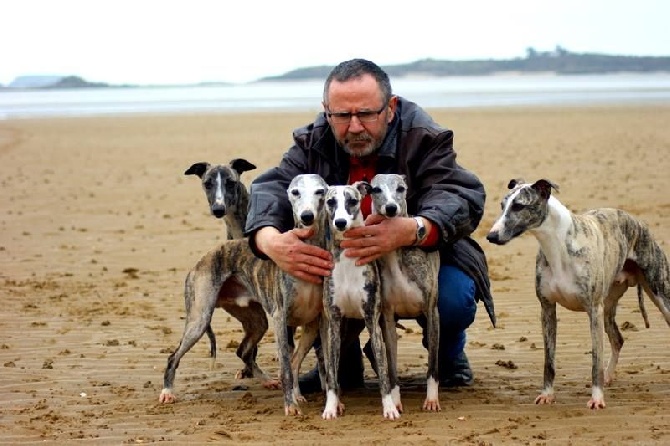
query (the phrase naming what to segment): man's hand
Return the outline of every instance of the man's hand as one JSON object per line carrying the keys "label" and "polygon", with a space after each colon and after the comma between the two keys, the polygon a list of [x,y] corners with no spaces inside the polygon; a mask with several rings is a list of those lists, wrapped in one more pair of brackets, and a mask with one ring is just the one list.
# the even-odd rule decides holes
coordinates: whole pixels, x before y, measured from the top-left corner
{"label": "man's hand", "polygon": [[313,229],[295,229],[282,233],[273,227],[264,227],[256,232],[255,237],[256,247],[277,264],[279,268],[297,278],[316,284],[322,283],[322,276],[330,276],[333,265],[330,252],[315,246],[307,244],[303,241],[313,235]]}
{"label": "man's hand", "polygon": [[[405,246],[411,246],[416,238],[417,223],[412,217],[399,217],[389,218],[379,215],[371,215],[366,218],[365,226],[348,230],[344,234],[346,238],[341,244],[346,256],[358,258],[356,265],[363,265],[373,261],[392,251]],[[423,219],[429,224],[429,220]]]}

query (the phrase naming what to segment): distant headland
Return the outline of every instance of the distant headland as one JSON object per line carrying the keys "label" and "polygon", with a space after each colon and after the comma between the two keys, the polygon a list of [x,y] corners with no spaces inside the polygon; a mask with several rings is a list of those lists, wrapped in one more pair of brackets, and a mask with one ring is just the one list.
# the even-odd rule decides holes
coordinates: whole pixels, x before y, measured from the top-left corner
{"label": "distant headland", "polygon": [[[525,57],[503,60],[490,59],[482,60],[463,60],[459,61],[447,60],[423,59],[403,64],[382,66],[391,77],[426,76],[436,77],[457,76],[484,76],[505,73],[533,74],[550,73],[561,75],[602,74],[628,72],[636,73],[655,72],[670,72],[670,56],[632,56],[591,53],[574,53],[558,46],[553,51],[538,51],[531,47],[527,48]],[[76,75],[67,76],[19,76],[7,86],[0,85],[0,91],[14,90],[53,89],[138,87],[138,85],[115,85],[102,82],[90,82]],[[300,81],[305,80],[324,80],[333,66],[313,66],[296,69],[281,75],[260,78],[256,82]],[[196,85],[231,85],[223,82],[218,83],[207,82]]]}

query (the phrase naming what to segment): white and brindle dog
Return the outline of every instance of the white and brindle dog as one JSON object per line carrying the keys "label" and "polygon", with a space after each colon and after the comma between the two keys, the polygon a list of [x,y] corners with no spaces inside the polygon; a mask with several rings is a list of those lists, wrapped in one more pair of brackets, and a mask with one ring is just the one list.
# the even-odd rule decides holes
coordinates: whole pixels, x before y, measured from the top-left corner
{"label": "white and brindle dog", "polygon": [[[280,366],[281,385],[283,389],[285,415],[300,415],[298,401],[303,400],[298,385],[299,366],[318,335],[323,302],[323,286],[310,283],[297,279],[280,269],[274,262],[260,259],[254,255],[246,239],[228,240],[201,258],[187,276],[185,286],[185,299],[187,312],[184,333],[178,347],[168,360],[164,376],[164,387],[159,398],[160,402],[169,403],[176,400],[172,390],[176,370],[182,357],[203,335],[218,301],[222,297],[221,288],[234,275],[251,293],[251,299],[255,299],[273,319]],[[292,205],[296,227],[314,227],[314,234],[308,242],[325,248],[325,213],[324,206],[327,184],[319,175],[298,175],[291,183],[287,192]],[[288,326],[304,328],[297,350],[291,355]],[[245,303],[238,300],[236,304],[241,306]]]}
{"label": "white and brindle dog", "polygon": [[[548,180],[543,179],[529,185],[520,180],[511,180],[508,186],[511,191],[502,199],[502,214],[493,225],[486,238],[491,242],[502,245],[527,231],[537,237],[540,247],[536,260],[536,293],[541,305],[541,316],[544,344],[544,389],[535,400],[537,404],[553,403],[554,399],[555,357],[557,325],[556,302],[570,310],[588,312],[592,342],[592,393],[587,407],[594,409],[605,408],[603,389],[615,376],[615,369],[624,340],[615,320],[618,302],[629,286],[641,286],[663,315],[670,326],[670,269],[666,255],[653,237],[645,224],[622,210],[605,208],[592,210],[578,215],[572,213],[550,193],[558,187]],[[606,370],[603,361],[603,331],[607,333],[611,347],[611,354]]]}
{"label": "white and brindle dog", "polygon": [[[242,239],[245,225],[249,198],[248,190],[241,180],[241,175],[245,172],[253,170],[257,167],[245,159],[235,157],[227,165],[204,162],[193,163],[183,174],[187,175],[195,175],[199,177],[212,215],[218,219],[224,219],[227,240]],[[259,303],[252,300],[247,305],[241,306],[237,304],[236,300],[250,295],[248,291],[234,275],[222,287],[220,294],[227,297],[218,299],[217,303],[241,323],[244,334],[235,354],[245,363],[244,368],[236,373],[237,378],[254,378],[263,379],[266,375],[256,362],[258,344],[268,328],[268,321],[265,311]],[[216,337],[209,323],[206,328],[206,333],[210,341],[211,368],[213,368],[216,357]],[[266,381],[267,386],[272,387],[276,385],[276,381]]]}
{"label": "white and brindle dog", "polygon": [[[382,281],[382,309],[384,328],[384,338],[386,345],[389,368],[389,377],[395,404],[402,412],[397,366],[397,338],[395,317],[404,318],[416,318],[422,316],[426,318],[426,332],[428,356],[427,385],[427,395],[423,405],[424,410],[439,411],[438,351],[439,347],[439,315],[437,307],[439,262],[439,251],[428,252],[420,248],[406,246],[382,257],[379,262]],[[388,218],[408,216],[406,199],[407,187],[404,176],[396,174],[378,174],[371,181],[372,213],[382,215]]]}
{"label": "white and brindle dog", "polygon": [[344,237],[343,233],[350,228],[362,226],[364,222],[360,207],[362,198],[366,195],[370,185],[361,181],[352,185],[330,186],[327,191],[326,202],[327,217],[330,231],[327,246],[333,256],[334,266],[331,276],[324,277],[323,294],[323,314],[321,326],[321,335],[326,373],[326,401],[324,410],[322,415],[323,419],[334,419],[344,411],[344,406],[340,400],[340,390],[338,380],[338,369],[340,364],[341,330],[342,317],[363,319],[369,334],[374,356],[377,361],[383,412],[383,416],[388,419],[398,419],[400,414],[393,400],[389,379],[386,349],[380,324],[381,310],[381,288],[379,268],[376,261],[357,267],[355,258],[346,257],[340,245]]}

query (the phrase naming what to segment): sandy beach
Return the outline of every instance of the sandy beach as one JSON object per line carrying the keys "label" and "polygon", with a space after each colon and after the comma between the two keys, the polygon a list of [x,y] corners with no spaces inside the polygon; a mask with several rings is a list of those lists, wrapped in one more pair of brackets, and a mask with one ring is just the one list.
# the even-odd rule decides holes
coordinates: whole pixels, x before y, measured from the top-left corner
{"label": "sandy beach", "polygon": [[[0,314],[0,440],[3,444],[91,444],[110,445],[166,442],[172,444],[386,444],[396,440],[408,445],[445,444],[505,445],[660,444],[670,443],[670,352],[665,347],[670,330],[654,305],[647,300],[651,328],[645,328],[633,288],[622,298],[617,318],[625,340],[615,382],[605,390],[607,409],[590,412],[591,346],[587,315],[558,308],[556,404],[538,407],[533,402],[542,385],[543,351],[538,302],[534,290],[535,239],[528,234],[504,247],[490,245],[484,238],[497,215],[509,178],[549,179],[561,186],[558,198],[575,212],[598,207],[619,207],[644,220],[670,256],[670,107],[646,106],[430,110],[436,121],[454,130],[459,162],[475,172],[486,186],[488,196],[485,216],[475,236],[487,253],[499,326],[493,329],[482,305],[468,334],[467,351],[476,377],[473,387],[440,391],[441,413],[422,413],[426,357],[418,327],[410,321],[401,331],[399,370],[406,385],[402,392],[405,411],[399,421],[384,421],[371,368],[365,370],[371,388],[343,394],[347,413],[336,421],[322,421],[323,395],[311,395],[300,417],[284,416],[281,391],[264,389],[257,381],[234,379],[241,362],[234,353],[241,335],[239,322],[217,309],[212,322],[219,346],[215,370],[209,370],[208,341],[203,338],[181,361],[175,382],[176,404],[163,405],[158,401],[168,354],[178,345],[184,326],[183,284],[186,273],[203,254],[225,239],[224,223],[210,215],[198,178],[183,173],[194,162],[224,163],[242,156],[259,167],[242,175],[245,183],[277,163],[291,143],[291,131],[313,119],[313,113],[204,114],[0,120],[0,272],[3,308]],[[260,346],[259,361],[266,370],[276,373],[275,347],[269,334]],[[310,353],[303,370],[314,364]]]}

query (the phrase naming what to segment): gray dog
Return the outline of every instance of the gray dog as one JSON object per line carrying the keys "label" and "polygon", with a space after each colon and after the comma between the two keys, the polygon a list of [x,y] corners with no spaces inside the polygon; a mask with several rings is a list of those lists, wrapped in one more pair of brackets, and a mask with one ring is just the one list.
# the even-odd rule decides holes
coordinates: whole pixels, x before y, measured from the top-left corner
{"label": "gray dog", "polygon": [[[281,385],[284,395],[285,415],[296,415],[300,413],[298,402],[302,398],[297,383],[300,363],[318,335],[320,317],[322,309],[323,286],[310,283],[297,279],[281,270],[274,262],[260,259],[253,254],[247,240],[237,239],[227,241],[201,258],[187,276],[185,286],[186,319],[184,333],[177,349],[169,356],[164,376],[164,387],[159,398],[159,402],[170,403],[176,401],[172,389],[177,367],[181,358],[203,335],[220,300],[228,298],[222,292],[222,287],[234,275],[252,294],[246,297],[246,302],[254,301],[261,305],[264,310],[272,316],[280,366]],[[298,175],[291,183],[287,191],[292,206],[296,227],[314,227],[314,235],[306,242],[325,247],[325,227],[324,204],[327,185],[319,175]],[[303,327],[303,332],[296,352],[291,355],[290,333],[286,326]],[[236,305],[243,307],[245,303],[241,297],[234,300]]]}
{"label": "gray dog", "polygon": [[[416,318],[422,316],[426,317],[426,334],[428,354],[427,387],[427,395],[423,405],[424,410],[439,411],[438,355],[439,343],[439,315],[437,307],[438,287],[439,251],[428,252],[420,248],[405,247],[386,255],[379,260],[382,282],[382,310],[384,322],[384,339],[386,344],[389,368],[389,377],[395,404],[402,411],[398,381],[397,362],[397,338],[395,316],[402,318]],[[404,176],[396,174],[378,174],[371,180],[372,213],[391,218],[408,216],[406,199],[407,187]]]}
{"label": "gray dog", "polygon": [[[242,158],[234,158],[227,165],[204,162],[193,163],[183,174],[187,175],[195,175],[199,177],[212,215],[219,219],[223,218],[226,228],[226,235],[228,240],[243,238],[243,231],[245,226],[249,196],[248,190],[241,180],[241,176],[244,172],[256,169],[255,165]],[[259,303],[252,300],[244,306],[237,305],[236,298],[243,298],[249,295],[248,289],[233,275],[222,287],[221,294],[227,298],[218,300],[217,304],[234,317],[241,323],[244,334],[235,354],[245,363],[244,368],[237,372],[236,378],[259,378],[265,375],[256,362],[257,354],[257,345],[268,328],[268,320],[265,312]],[[216,356],[216,337],[209,323],[206,328],[206,333],[210,341],[210,355],[213,367]]]}
{"label": "gray dog", "polygon": [[[666,321],[670,326],[670,269],[666,255],[654,240],[646,225],[624,211],[615,209],[595,209],[579,215],[573,214],[550,193],[558,187],[544,178],[530,185],[517,178],[508,184],[510,191],[502,201],[502,213],[493,225],[487,237],[490,242],[501,245],[528,231],[536,237],[540,245],[536,261],[536,293],[541,305],[541,316],[544,344],[544,389],[536,399],[537,405],[554,402],[555,355],[557,327],[556,302],[571,311],[586,311],[590,320],[592,343],[592,395],[587,405],[592,409],[605,408],[603,388],[612,381],[621,348],[624,341],[615,319],[618,302],[629,286],[640,286],[662,313]],[[611,346],[611,354],[606,370],[603,361],[603,330],[607,333]]]}

